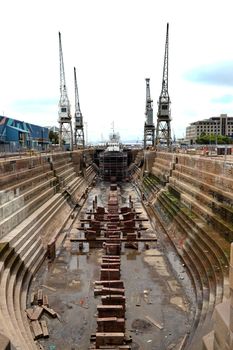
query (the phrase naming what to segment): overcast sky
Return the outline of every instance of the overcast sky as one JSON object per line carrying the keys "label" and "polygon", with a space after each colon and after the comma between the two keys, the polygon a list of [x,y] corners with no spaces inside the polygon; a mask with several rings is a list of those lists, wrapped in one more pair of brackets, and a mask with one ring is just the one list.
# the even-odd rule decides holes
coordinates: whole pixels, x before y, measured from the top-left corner
{"label": "overcast sky", "polygon": [[154,121],[156,126],[157,103],[161,90],[166,30],[166,23],[169,22],[169,93],[171,101],[172,133],[179,137],[184,136],[186,127],[191,122],[225,113],[233,117],[233,0],[216,1],[212,0],[170,0],[165,1],[149,0],[39,0],[13,0],[5,1],[1,0],[0,8],[0,114],[9,117],[44,126],[58,125],[58,105],[60,94],[58,31],[61,31],[67,89],[72,110],[74,114],[74,88],[73,67],[76,67],[81,110],[87,126],[89,142],[108,138],[114,120],[115,131],[119,132],[122,140],[133,139],[142,141],[145,117],[146,76],[151,79],[151,94],[154,101]]}

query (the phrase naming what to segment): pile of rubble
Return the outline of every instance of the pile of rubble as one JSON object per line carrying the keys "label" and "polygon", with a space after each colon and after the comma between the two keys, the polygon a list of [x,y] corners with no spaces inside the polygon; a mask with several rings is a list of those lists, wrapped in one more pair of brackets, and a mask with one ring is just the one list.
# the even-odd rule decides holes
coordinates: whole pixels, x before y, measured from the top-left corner
{"label": "pile of rubble", "polygon": [[59,317],[58,316],[58,314],[51,308],[49,306],[48,295],[44,294],[42,289],[38,289],[37,293],[33,292],[31,294],[31,308],[27,308],[25,311],[29,320],[30,320],[30,324],[32,328],[34,336],[34,339],[44,338],[48,338],[49,334],[47,325],[46,320],[41,320],[43,313],[45,313],[49,316],[53,318]]}

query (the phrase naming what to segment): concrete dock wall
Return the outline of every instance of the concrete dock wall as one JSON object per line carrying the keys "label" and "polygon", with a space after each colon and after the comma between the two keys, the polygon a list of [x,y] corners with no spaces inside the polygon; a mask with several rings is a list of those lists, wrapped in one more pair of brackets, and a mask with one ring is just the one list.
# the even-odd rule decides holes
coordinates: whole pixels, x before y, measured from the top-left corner
{"label": "concrete dock wall", "polygon": [[[0,333],[4,334],[0,338],[0,343],[3,349],[14,348],[28,350],[37,349],[27,321],[24,309],[26,308],[26,292],[31,280],[45,258],[47,253],[47,247],[52,240],[56,240],[77,204],[84,198],[88,187],[92,182],[95,176],[94,168],[90,165],[86,170],[86,178],[77,175],[75,168],[81,169],[77,159],[81,159],[80,152],[76,151],[78,155],[74,156],[70,152],[51,154],[35,157],[20,158],[0,161],[0,282]],[[75,165],[72,161],[75,157]]]}

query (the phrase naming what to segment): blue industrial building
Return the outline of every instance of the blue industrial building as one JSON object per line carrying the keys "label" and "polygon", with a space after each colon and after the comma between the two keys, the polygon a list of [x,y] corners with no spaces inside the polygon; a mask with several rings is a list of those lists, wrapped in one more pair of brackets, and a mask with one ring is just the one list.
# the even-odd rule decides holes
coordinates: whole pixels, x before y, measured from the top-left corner
{"label": "blue industrial building", "polygon": [[49,129],[47,128],[17,120],[3,116],[0,116],[0,145],[1,145],[10,149],[13,150],[24,148],[31,149],[40,149],[42,150],[46,149],[49,143]]}

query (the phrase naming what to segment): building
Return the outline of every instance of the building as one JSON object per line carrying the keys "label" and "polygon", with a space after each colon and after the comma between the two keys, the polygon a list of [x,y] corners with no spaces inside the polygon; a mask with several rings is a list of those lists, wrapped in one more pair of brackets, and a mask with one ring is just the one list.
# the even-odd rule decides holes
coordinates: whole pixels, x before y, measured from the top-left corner
{"label": "building", "polygon": [[191,123],[186,129],[186,139],[189,140],[190,144],[192,144],[196,142],[197,138],[204,134],[207,135],[217,135],[228,136],[232,138],[233,138],[233,117],[228,117],[227,114],[221,114],[221,115],[217,117],[213,117],[199,121]]}
{"label": "building", "polygon": [[42,150],[46,149],[49,143],[49,132],[48,128],[28,123],[3,116],[0,116],[0,142],[1,150],[13,151],[24,148],[33,149],[37,149]]}

